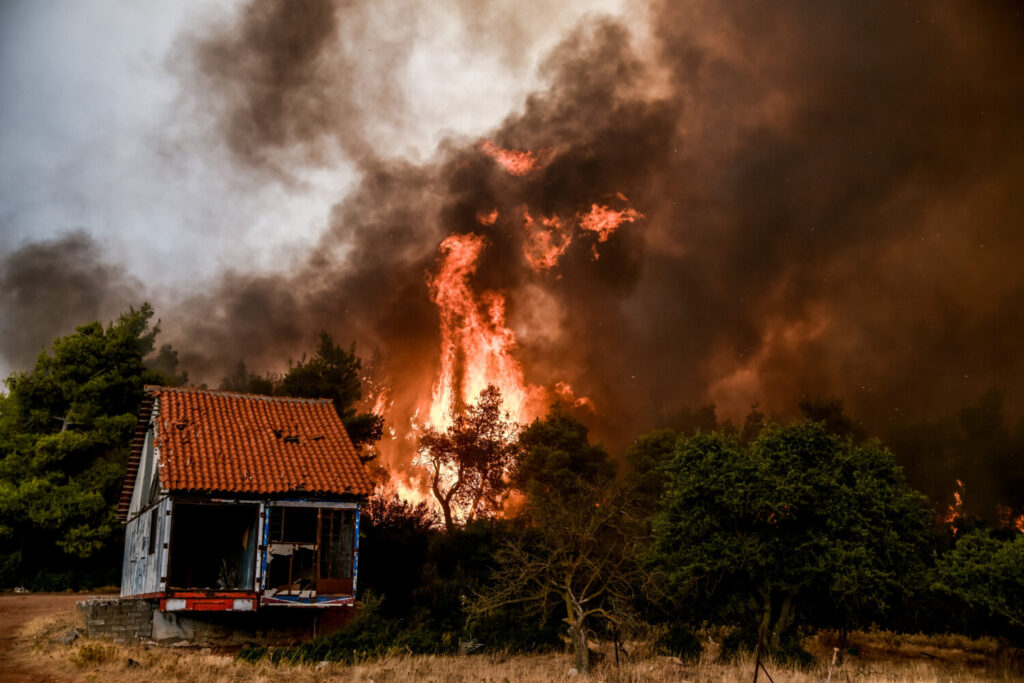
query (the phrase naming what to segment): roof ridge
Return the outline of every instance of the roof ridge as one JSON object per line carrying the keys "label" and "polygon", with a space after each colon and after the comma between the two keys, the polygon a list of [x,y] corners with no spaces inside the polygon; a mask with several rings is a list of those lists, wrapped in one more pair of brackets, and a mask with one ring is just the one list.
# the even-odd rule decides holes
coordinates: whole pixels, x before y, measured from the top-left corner
{"label": "roof ridge", "polygon": [[314,404],[325,403],[333,404],[333,400],[325,397],[315,398],[288,396],[281,396],[209,389],[198,387],[173,387],[158,385],[145,385],[143,390],[147,393],[154,394],[164,392],[170,392],[188,394],[203,394],[250,400],[260,400],[285,403],[310,403]]}

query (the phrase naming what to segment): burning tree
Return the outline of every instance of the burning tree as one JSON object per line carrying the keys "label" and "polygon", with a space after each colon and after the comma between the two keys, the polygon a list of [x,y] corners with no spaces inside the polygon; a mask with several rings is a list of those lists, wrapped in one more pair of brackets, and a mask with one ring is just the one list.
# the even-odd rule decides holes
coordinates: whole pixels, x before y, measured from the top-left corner
{"label": "burning tree", "polygon": [[629,513],[632,495],[614,483],[615,467],[602,447],[588,444],[586,427],[556,406],[545,420],[534,421],[520,436],[523,450],[513,476],[513,485],[526,496],[518,517],[528,525],[524,534],[506,543],[497,556],[498,564],[489,590],[480,595],[474,607],[475,614],[485,614],[512,603],[537,603],[547,610],[556,606],[563,608],[578,671],[590,671],[589,643],[595,623],[601,620],[619,625],[632,598],[637,573],[632,551],[638,526]]}
{"label": "burning tree", "polygon": [[478,517],[490,516],[500,511],[509,491],[508,470],[518,452],[519,426],[503,408],[501,392],[492,384],[482,390],[475,404],[450,412],[450,425],[444,432],[429,426],[420,438],[418,462],[429,471],[431,483],[431,491],[440,506],[446,528],[450,532],[455,528],[457,516],[467,523]]}

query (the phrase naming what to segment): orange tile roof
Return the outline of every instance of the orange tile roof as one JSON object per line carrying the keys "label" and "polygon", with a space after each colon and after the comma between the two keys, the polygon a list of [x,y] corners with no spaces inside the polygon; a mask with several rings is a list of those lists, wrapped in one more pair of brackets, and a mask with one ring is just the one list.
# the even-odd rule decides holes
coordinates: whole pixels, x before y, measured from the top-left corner
{"label": "orange tile roof", "polygon": [[306,495],[327,494],[366,496],[372,493],[373,486],[330,399],[285,398],[186,388],[146,387],[154,399],[153,410],[161,486],[173,491],[202,491],[259,494],[279,494],[300,492]]}

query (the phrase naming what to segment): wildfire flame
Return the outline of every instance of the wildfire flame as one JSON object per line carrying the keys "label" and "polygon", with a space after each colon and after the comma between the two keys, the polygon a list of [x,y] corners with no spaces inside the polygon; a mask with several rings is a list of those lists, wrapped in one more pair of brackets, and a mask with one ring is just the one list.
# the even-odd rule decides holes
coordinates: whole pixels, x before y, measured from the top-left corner
{"label": "wildfire flame", "polygon": [[[425,413],[427,424],[442,429],[449,427],[451,412],[469,404],[490,384],[500,389],[507,410],[514,419],[524,423],[536,416],[545,399],[544,389],[526,384],[521,364],[514,356],[516,338],[506,323],[504,294],[496,291],[475,292],[470,282],[485,244],[484,238],[474,233],[447,236],[439,245],[439,268],[428,280],[432,300],[439,310],[441,339],[440,370],[432,389],[430,404]],[[620,226],[643,218],[643,214],[630,207],[616,209],[604,204],[592,203],[589,211],[577,213],[574,220],[567,221],[558,216],[541,216],[538,224],[525,205],[522,209],[525,234],[524,254],[529,264],[538,272],[555,266],[573,241],[572,223],[576,223],[582,231],[596,234],[598,243],[607,241]],[[480,148],[513,175],[525,175],[543,163],[533,152],[502,149],[486,140]],[[557,393],[577,406],[594,408],[589,398],[576,396],[571,387],[563,382],[558,385]],[[500,215],[496,208],[487,213],[477,213],[477,222],[483,225],[493,225]],[[618,201],[628,203],[626,195],[616,193]]]}
{"label": "wildfire flame", "polygon": [[[593,203],[588,213],[580,215],[579,224],[581,229],[596,233],[598,242],[606,242],[615,231],[624,223],[631,223],[643,218],[643,214],[632,208],[617,210],[604,205]],[[618,194],[621,199],[626,200],[624,195]]]}
{"label": "wildfire flame", "polygon": [[374,490],[374,495],[387,501],[394,495],[409,504],[416,505],[430,500],[427,494],[422,491],[417,482],[413,481],[406,481],[402,476],[395,472],[390,472],[385,475],[387,478],[377,483]]}
{"label": "wildfire flame", "polygon": [[1024,534],[1024,514],[1014,517],[1012,508],[1007,506],[998,505],[997,509],[1001,524],[1007,528],[1013,528]]}
{"label": "wildfire flame", "polygon": [[[605,205],[593,203],[589,211],[577,213],[574,220],[567,221],[557,216],[542,216],[539,223],[534,220],[527,207],[522,207],[524,231],[526,235],[524,246],[524,254],[528,262],[535,271],[540,272],[553,268],[565,253],[573,240],[572,226],[573,222],[583,231],[595,234],[598,242],[591,245],[591,252],[594,260],[600,259],[596,244],[606,242],[624,223],[632,223],[643,218],[643,214],[630,207],[615,209]],[[616,197],[624,203],[629,201],[625,195],[617,192]]]}
{"label": "wildfire flame", "polygon": [[524,247],[524,255],[531,266],[537,271],[541,271],[549,269],[556,265],[561,257],[572,242],[572,235],[565,223],[556,216],[541,218],[539,227],[524,206],[523,211],[523,226],[527,237]]}
{"label": "wildfire flame", "polygon": [[531,151],[508,150],[495,146],[491,141],[486,141],[481,145],[481,149],[503,167],[512,176],[522,176],[526,175],[540,166],[540,159]]}
{"label": "wildfire flame", "polygon": [[592,411],[596,411],[593,401],[588,397],[576,395],[572,387],[567,382],[559,381],[555,386],[555,393],[566,402],[575,407],[582,408],[587,408]]}
{"label": "wildfire flame", "polygon": [[511,416],[521,422],[531,420],[537,413],[537,406],[543,402],[543,390],[525,383],[521,365],[512,354],[517,345],[514,334],[505,324],[505,297],[500,292],[486,291],[478,295],[471,286],[470,279],[476,270],[479,256],[486,244],[483,238],[474,234],[450,235],[439,245],[440,265],[437,273],[429,279],[431,296],[439,311],[441,334],[441,367],[432,392],[432,399],[427,415],[428,423],[437,428],[448,428],[452,410],[473,402],[488,385],[495,385],[501,392],[505,406]]}
{"label": "wildfire flame", "polygon": [[374,400],[371,411],[374,415],[383,416],[386,412],[390,404],[387,388],[380,390],[380,391]]}
{"label": "wildfire flame", "polygon": [[[450,427],[452,414],[476,401],[481,392],[490,385],[497,387],[503,397],[504,407],[512,418],[521,423],[530,421],[541,413],[548,397],[544,388],[526,383],[522,366],[515,356],[517,341],[506,321],[506,299],[501,291],[477,291],[471,283],[487,240],[478,234],[452,234],[439,244],[436,270],[427,278],[431,299],[438,309],[441,341],[439,369],[428,399],[415,408],[406,441],[415,442],[420,429],[428,426],[441,431]],[[593,233],[598,243],[605,242],[620,226],[643,218],[643,214],[632,208],[616,209],[593,202],[589,210],[565,217],[554,215],[534,218],[526,206],[522,207],[525,259],[538,273],[553,268],[572,244],[576,224],[583,233]],[[512,176],[524,176],[544,165],[551,153],[502,149],[487,140],[480,147]],[[575,407],[595,410],[589,397],[578,396],[567,382],[557,382],[553,392]],[[416,489],[399,479],[394,485],[402,498],[412,501],[423,500],[423,487]],[[480,226],[493,226],[499,218],[499,209],[482,210],[475,215]],[[620,193],[613,196],[627,204],[628,199]],[[413,465],[423,464],[419,454],[412,461]]]}
{"label": "wildfire flame", "polygon": [[958,519],[962,518],[963,499],[962,495],[964,490],[964,486],[962,480],[958,479],[956,481],[957,486],[953,493],[954,502],[948,507],[943,521],[951,528],[953,535],[957,535],[959,528],[957,522]]}
{"label": "wildfire flame", "polygon": [[481,212],[477,214],[477,221],[484,226],[490,226],[495,224],[499,216],[499,212],[496,208],[488,213]]}

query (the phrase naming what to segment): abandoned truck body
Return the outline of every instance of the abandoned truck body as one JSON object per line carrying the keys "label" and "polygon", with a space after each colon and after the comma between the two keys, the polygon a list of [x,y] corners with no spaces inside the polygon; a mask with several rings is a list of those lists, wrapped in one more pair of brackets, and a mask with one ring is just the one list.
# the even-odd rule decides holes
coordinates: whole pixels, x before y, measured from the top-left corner
{"label": "abandoned truck body", "polygon": [[284,398],[185,388],[147,387],[119,509],[126,531],[121,597],[158,599],[161,611],[253,611],[264,605],[323,607],[353,605],[357,586],[359,509],[373,488],[356,451],[329,399]]}

